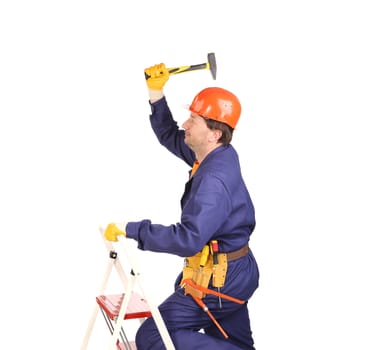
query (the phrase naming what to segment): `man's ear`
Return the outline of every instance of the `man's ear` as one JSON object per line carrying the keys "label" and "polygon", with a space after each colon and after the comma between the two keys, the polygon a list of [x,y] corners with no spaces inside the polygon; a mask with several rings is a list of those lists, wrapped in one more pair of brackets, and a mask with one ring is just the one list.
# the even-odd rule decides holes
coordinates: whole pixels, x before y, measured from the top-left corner
{"label": "man's ear", "polygon": [[222,131],[217,129],[213,129],[215,130],[212,130],[212,132],[214,139],[215,142],[218,142],[222,135]]}

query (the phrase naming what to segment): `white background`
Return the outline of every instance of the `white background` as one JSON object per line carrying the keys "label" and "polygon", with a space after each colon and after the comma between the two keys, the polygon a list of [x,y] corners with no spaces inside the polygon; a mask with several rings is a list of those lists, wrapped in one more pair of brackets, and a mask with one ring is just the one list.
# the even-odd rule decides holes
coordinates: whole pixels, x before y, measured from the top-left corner
{"label": "white background", "polygon": [[[191,1],[9,1],[0,3],[0,189],[1,349],[79,349],[100,285],[107,259],[106,252],[99,234],[99,226],[114,221],[149,219],[156,223],[170,224],[179,221],[179,202],[189,168],[159,145],[150,128],[148,118],[150,112],[143,69],[163,61],[168,67],[204,63],[208,52],[215,52],[218,66],[217,80],[213,81],[209,71],[191,72],[170,77],[165,92],[176,119],[181,123],[189,116],[184,108],[202,88],[215,85],[230,89],[239,96],[243,106],[243,114],[232,141],[240,155],[243,174],[256,208],[258,224],[250,243],[261,269],[261,284],[250,303],[252,326],[257,349],[364,349],[364,259],[363,255],[364,213],[364,95],[365,91],[364,14],[360,1]],[[165,254],[145,253],[143,257],[146,281],[157,302],[161,301],[171,292],[176,273],[181,269],[183,259]],[[90,349],[101,349],[109,338],[102,319],[95,327]],[[118,279],[111,280],[111,292],[119,292]]]}

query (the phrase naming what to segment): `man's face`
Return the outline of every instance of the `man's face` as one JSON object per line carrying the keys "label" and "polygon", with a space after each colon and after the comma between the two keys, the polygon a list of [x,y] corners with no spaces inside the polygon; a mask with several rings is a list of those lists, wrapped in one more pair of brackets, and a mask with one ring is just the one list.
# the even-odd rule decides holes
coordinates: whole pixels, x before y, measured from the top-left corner
{"label": "man's face", "polygon": [[182,125],[185,130],[185,142],[194,152],[202,148],[205,148],[208,143],[211,142],[212,136],[213,131],[208,128],[204,118],[192,112],[190,116]]}

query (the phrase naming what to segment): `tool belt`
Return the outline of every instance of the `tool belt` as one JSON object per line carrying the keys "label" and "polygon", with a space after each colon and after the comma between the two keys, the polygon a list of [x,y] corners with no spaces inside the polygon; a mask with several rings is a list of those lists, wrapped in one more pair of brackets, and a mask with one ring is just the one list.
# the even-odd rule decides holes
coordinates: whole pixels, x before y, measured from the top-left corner
{"label": "tool belt", "polygon": [[184,283],[185,293],[190,294],[198,298],[203,298],[206,294],[204,291],[208,286],[211,280],[213,287],[219,288],[224,286],[228,267],[228,262],[232,261],[247,255],[249,248],[247,244],[241,248],[239,250],[227,253],[218,253],[218,264],[213,264],[213,257],[211,253],[203,267],[200,264],[202,252],[198,252],[195,256],[185,258],[185,264],[183,270],[182,281],[191,280],[198,286],[202,286],[202,289],[193,288],[188,284]]}

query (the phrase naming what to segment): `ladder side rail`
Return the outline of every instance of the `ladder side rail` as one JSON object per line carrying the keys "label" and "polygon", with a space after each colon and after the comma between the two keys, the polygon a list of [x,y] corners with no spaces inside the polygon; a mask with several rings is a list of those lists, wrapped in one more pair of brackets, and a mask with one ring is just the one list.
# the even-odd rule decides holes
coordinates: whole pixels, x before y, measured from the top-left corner
{"label": "ladder side rail", "polygon": [[[81,350],[86,350],[88,345],[89,340],[95,323],[99,310],[99,304],[95,303],[93,311],[87,327],[87,329],[81,346]],[[99,295],[104,293],[105,290],[114,264],[114,260],[110,259],[108,262],[106,269],[99,291]]]}
{"label": "ladder side rail", "polygon": [[163,319],[159,310],[156,303],[152,301],[152,297],[151,296],[143,284],[143,278],[139,275],[138,278],[139,285],[141,289],[150,308],[152,316],[154,320],[159,331],[161,337],[166,348],[166,350],[175,350],[175,348],[168,331],[164,320]]}
{"label": "ladder side rail", "polygon": [[112,336],[109,345],[108,350],[115,350],[116,343],[119,335],[119,331],[122,329],[123,323],[125,320],[125,316],[127,312],[127,308],[131,299],[131,296],[134,289],[136,279],[135,275],[134,277],[132,274],[129,282],[126,287],[123,298],[117,318]]}
{"label": "ladder side rail", "polygon": [[[128,286],[128,279],[123,269],[120,261],[118,257],[113,258],[109,255],[109,259],[99,291],[99,295],[103,295],[106,289],[108,281],[110,277],[112,270],[113,266],[115,267],[118,274],[124,286]],[[100,306],[96,303],[95,304],[91,316],[89,320],[87,328],[80,350],[87,350],[87,348],[93,329],[95,323],[100,310]],[[112,243],[104,239],[104,229],[101,227],[99,227],[99,231],[103,242],[109,254],[110,252],[115,251],[114,247]]]}
{"label": "ladder side rail", "polygon": [[[138,281],[139,286],[150,308],[152,316],[155,322],[160,334],[164,344],[167,350],[175,350],[173,343],[169,334],[165,323],[156,304],[152,300],[151,296],[147,289],[144,285],[141,270],[140,262],[138,258],[138,250],[136,249],[129,254],[128,248],[124,250],[126,256],[129,261],[135,276]],[[125,237],[119,241],[122,244],[126,239]]]}
{"label": "ladder side rail", "polygon": [[[124,287],[126,287],[128,284],[128,280],[129,280],[121,264],[120,260],[117,255],[117,257],[113,260],[115,260],[115,267],[118,274],[121,280]],[[109,241],[104,238],[104,229],[101,227],[99,227],[100,234],[106,248],[109,253],[116,250],[115,249],[113,243]]]}

